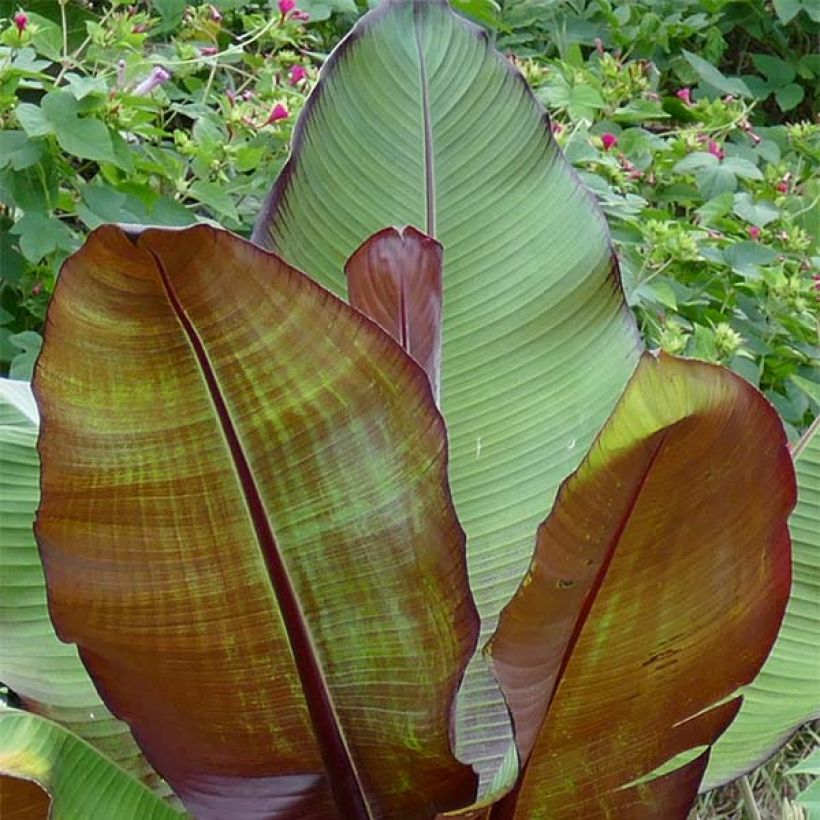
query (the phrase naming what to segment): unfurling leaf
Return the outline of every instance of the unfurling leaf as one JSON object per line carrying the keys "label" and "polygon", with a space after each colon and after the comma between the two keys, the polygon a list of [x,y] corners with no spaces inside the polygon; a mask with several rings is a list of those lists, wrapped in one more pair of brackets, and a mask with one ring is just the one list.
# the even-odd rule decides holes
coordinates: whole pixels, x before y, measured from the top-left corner
{"label": "unfurling leaf", "polygon": [[441,355],[442,261],[442,247],[438,242],[413,228],[407,227],[403,229],[386,228],[368,239],[349,259],[345,268],[348,281],[348,297],[351,304],[376,322],[398,342],[421,366],[426,372],[435,396],[439,395]]}

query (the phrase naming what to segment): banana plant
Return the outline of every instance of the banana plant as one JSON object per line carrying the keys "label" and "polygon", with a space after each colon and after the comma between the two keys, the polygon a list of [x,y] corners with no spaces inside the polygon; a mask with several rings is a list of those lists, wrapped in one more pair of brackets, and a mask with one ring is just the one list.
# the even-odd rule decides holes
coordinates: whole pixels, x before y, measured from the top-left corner
{"label": "banana plant", "polygon": [[[36,588],[42,571],[56,635],[78,653],[64,663],[87,670],[101,704],[110,747],[96,742],[94,714],[73,722],[57,708],[63,692],[17,675],[13,688],[25,708],[0,711],[0,773],[0,796],[25,801],[32,780],[50,792],[54,816],[166,817],[179,811],[164,784],[196,818],[397,818],[684,817],[697,793],[713,744],[731,722],[777,635],[791,583],[788,517],[795,502],[794,469],[778,414],[754,388],[720,367],[643,352],[602,215],[552,140],[548,119],[522,79],[479,31],[438,0],[391,0],[365,16],[329,58],[297,127],[291,156],[262,211],[251,243],[209,225],[180,230],[101,226],[62,267],[33,384],[40,416]],[[37,460],[20,443],[8,452],[36,478]],[[17,412],[13,425],[33,433],[32,413]],[[33,631],[46,632],[40,597]],[[35,663],[23,647],[18,667]]]}

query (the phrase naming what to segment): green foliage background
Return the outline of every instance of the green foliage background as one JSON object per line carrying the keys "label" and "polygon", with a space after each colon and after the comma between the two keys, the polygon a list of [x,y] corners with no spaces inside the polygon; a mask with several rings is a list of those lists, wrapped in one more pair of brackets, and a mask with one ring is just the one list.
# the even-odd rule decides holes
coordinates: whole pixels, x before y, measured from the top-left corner
{"label": "green foliage background", "polygon": [[[609,216],[629,299],[649,345],[726,364],[765,390],[795,436],[820,409],[818,362],[817,237],[820,218],[820,132],[813,122],[820,85],[820,56],[812,49],[820,29],[820,10],[811,0],[621,0],[505,0],[459,0],[458,7],[491,29],[498,46],[517,63],[551,113],[556,137]],[[247,236],[262,198],[285,158],[293,123],[326,54],[364,9],[350,0],[301,0],[298,14],[282,15],[275,0],[223,0],[213,3],[32,0],[23,5],[0,0],[0,369],[19,379],[28,377],[39,347],[45,308],[62,260],[79,246],[88,230],[108,221],[180,225],[210,219]],[[164,70],[171,76],[147,91],[144,81]],[[288,117],[270,116],[278,104]]]}
{"label": "green foliage background", "polygon": [[[649,346],[726,364],[761,388],[779,410],[793,439],[820,411],[819,303],[820,129],[816,123],[820,88],[820,7],[816,0],[506,0],[457,0],[456,6],[489,29],[499,48],[521,69],[552,116],[554,135],[609,217],[627,295]],[[365,9],[365,0],[298,0],[298,13],[281,14],[277,0],[146,1],[0,0],[0,373],[27,379],[39,350],[45,310],[62,261],[81,244],[87,232],[105,221],[179,225],[212,220],[248,236],[263,198],[286,158],[292,127],[327,53]],[[797,743],[813,743],[817,736],[807,728]]]}

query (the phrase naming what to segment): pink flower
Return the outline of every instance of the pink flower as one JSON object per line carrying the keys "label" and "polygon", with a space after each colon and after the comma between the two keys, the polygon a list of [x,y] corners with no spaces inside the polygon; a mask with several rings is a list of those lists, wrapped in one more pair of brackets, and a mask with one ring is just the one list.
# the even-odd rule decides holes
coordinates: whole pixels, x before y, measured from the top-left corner
{"label": "pink flower", "polygon": [[752,225],[747,228],[747,233],[750,238],[754,241],[758,240],[761,234],[761,230],[759,227]]}
{"label": "pink flower", "polygon": [[211,21],[218,24],[222,21],[223,17],[220,11],[212,4],[210,7],[210,15]]}
{"label": "pink flower", "polygon": [[137,85],[134,89],[132,93],[137,96],[146,96],[151,93],[154,89],[166,82],[171,76],[167,70],[157,65],[152,71],[149,76]]}
{"label": "pink flower", "polygon": [[289,72],[289,81],[292,86],[296,86],[306,80],[308,75],[307,70],[301,65],[296,64],[292,66]]}
{"label": "pink flower", "polygon": [[685,87],[680,89],[676,92],[676,96],[686,104],[688,105],[692,105],[691,95],[691,91],[689,87]]}
{"label": "pink flower", "polygon": [[273,108],[265,124],[272,124],[278,121],[286,119],[290,116],[288,109],[282,103],[277,103]]}
{"label": "pink flower", "polygon": [[781,193],[788,193],[789,187],[788,182],[782,180],[776,184],[776,189]]}
{"label": "pink flower", "polygon": [[709,140],[707,151],[721,161],[724,157],[724,151],[720,147],[717,142],[713,140]]}
{"label": "pink flower", "polygon": [[296,0],[278,0],[278,8],[280,12],[283,16],[286,16],[292,11],[296,8]]}
{"label": "pink flower", "polygon": [[205,57],[212,56],[216,55],[218,52],[218,48],[213,46],[206,47],[201,47],[199,50],[201,55]]}
{"label": "pink flower", "polygon": [[613,134],[608,132],[601,135],[601,140],[604,150],[608,151],[618,144],[618,138]]}
{"label": "pink flower", "polygon": [[304,22],[308,22],[310,19],[310,15],[308,12],[297,9],[292,12],[290,19],[294,21]]}
{"label": "pink flower", "polygon": [[560,123],[552,120],[551,125],[551,130],[553,134],[558,135],[562,133],[565,127]]}
{"label": "pink flower", "polygon": [[22,35],[26,29],[28,25],[28,18],[24,11],[19,11],[13,18],[13,22],[18,31],[18,35]]}

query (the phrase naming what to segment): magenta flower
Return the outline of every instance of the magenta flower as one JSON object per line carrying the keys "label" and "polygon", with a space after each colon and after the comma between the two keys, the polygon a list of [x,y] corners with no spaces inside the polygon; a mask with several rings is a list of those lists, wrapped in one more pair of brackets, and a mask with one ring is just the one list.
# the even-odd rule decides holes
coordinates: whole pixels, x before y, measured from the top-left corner
{"label": "magenta flower", "polygon": [[214,46],[210,46],[206,47],[201,47],[199,50],[201,55],[205,57],[212,56],[216,55],[218,52],[218,48]]}
{"label": "magenta flower", "polygon": [[288,109],[282,103],[277,103],[273,108],[265,124],[272,124],[278,121],[286,119],[290,116]]}
{"label": "magenta flower", "polygon": [[292,11],[296,8],[296,0],[278,0],[278,6],[280,13],[284,16],[286,16]]}
{"label": "magenta flower", "polygon": [[618,144],[618,140],[616,136],[612,133],[606,132],[601,137],[602,144],[605,151],[608,151]]}
{"label": "magenta flower", "polygon": [[692,105],[691,95],[691,91],[689,87],[685,87],[680,89],[676,92],[676,96],[686,104],[688,105]]}
{"label": "magenta flower", "polygon": [[307,79],[308,75],[307,71],[304,66],[296,64],[292,66],[289,72],[289,81],[292,86],[295,86],[301,83]]}
{"label": "magenta flower", "polygon": [[757,241],[760,237],[761,233],[761,229],[759,227],[752,225],[747,228],[747,234],[753,241]]}
{"label": "magenta flower", "polygon": [[28,25],[28,18],[25,12],[19,11],[13,18],[13,22],[18,31],[18,35],[21,36],[26,29]]}
{"label": "magenta flower", "polygon": [[218,24],[222,22],[223,17],[220,11],[212,4],[210,7],[210,15],[211,21]]}
{"label": "magenta flower", "polygon": [[565,127],[560,123],[552,120],[551,125],[551,130],[553,134],[558,135],[562,133]]}
{"label": "magenta flower", "polygon": [[167,70],[157,65],[152,71],[149,76],[137,85],[134,89],[132,93],[137,96],[146,96],[169,79],[171,75]]}
{"label": "magenta flower", "polygon": [[713,140],[709,140],[707,149],[709,153],[721,160],[724,158],[724,151],[720,147],[717,142]]}

